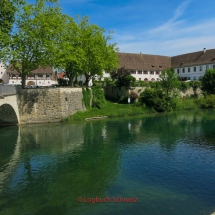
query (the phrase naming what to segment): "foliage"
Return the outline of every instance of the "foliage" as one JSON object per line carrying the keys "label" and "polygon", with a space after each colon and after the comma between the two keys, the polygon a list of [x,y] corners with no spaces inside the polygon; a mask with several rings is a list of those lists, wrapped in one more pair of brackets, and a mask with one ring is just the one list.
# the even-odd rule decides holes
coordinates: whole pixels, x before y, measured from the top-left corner
{"label": "foliage", "polygon": [[155,110],[159,112],[170,111],[175,110],[176,106],[176,102],[174,97],[167,96],[165,92],[161,89],[147,88],[140,94],[140,102],[150,108],[154,108]]}
{"label": "foliage", "polygon": [[209,94],[211,95],[207,95],[205,98],[201,98],[198,100],[198,104],[200,108],[215,108],[215,95],[213,94]]}
{"label": "foliage", "polygon": [[6,34],[6,35],[10,33],[15,19],[14,15],[15,15],[16,8],[13,1],[9,0],[0,0],[0,29],[1,33]]}
{"label": "foliage", "polygon": [[160,84],[165,93],[168,98],[172,92],[178,87],[179,83],[178,78],[175,73],[174,70],[175,69],[170,69],[168,67],[166,71],[162,71],[159,77],[160,77],[161,81],[160,79]]}
{"label": "foliage", "polygon": [[88,88],[82,88],[83,100],[84,106],[85,104],[86,109],[90,109],[91,107],[91,90]]}
{"label": "foliage", "polygon": [[[103,70],[109,72],[116,69],[118,66],[118,58],[116,54],[117,48],[115,42],[113,45],[109,41],[112,39],[110,31],[107,36],[104,36],[105,30],[101,28],[96,25],[89,23],[89,17],[85,17],[82,19],[78,18],[77,29],[78,35],[76,39],[78,48],[81,49],[80,53],[81,59],[80,57],[78,68],[78,72],[84,74],[86,78],[86,85],[88,86],[90,80],[97,76],[103,76]],[[75,55],[72,52],[71,55]]]}
{"label": "foliage", "polygon": [[[61,58],[61,50],[66,46],[68,42],[64,39],[65,31],[65,27],[68,17],[62,14],[61,15],[61,10],[57,2],[50,0],[38,0],[35,4],[31,4],[27,3],[20,5],[20,7],[17,11],[14,32],[11,33],[10,38],[6,46],[1,50],[3,58],[3,62],[11,62],[11,69],[15,69],[19,73],[21,74],[22,80],[22,85],[23,89],[25,86],[26,75],[28,75],[31,71],[41,67],[45,67],[50,66],[58,67],[60,62],[59,61]],[[46,4],[48,2],[51,4]]]}
{"label": "foliage", "polygon": [[198,108],[198,104],[197,106],[198,101],[197,99],[193,99],[187,98],[185,99],[177,98],[175,99],[176,105],[176,110],[193,110]]}
{"label": "foliage", "polygon": [[126,104],[128,104],[128,98],[130,98],[130,103],[134,103],[138,98],[139,97],[137,93],[133,91],[132,91],[128,93],[127,94],[126,96],[122,96],[119,101],[119,103]]}
{"label": "foliage", "polygon": [[202,86],[202,90],[206,92],[208,94],[215,94],[215,69],[207,69],[204,75],[201,79]]}
{"label": "foliage", "polygon": [[92,107],[100,109],[105,108],[107,104],[106,101],[104,94],[104,92],[101,87],[97,86],[95,86],[90,89],[92,89],[93,97],[92,103]]}
{"label": "foliage", "polygon": [[62,79],[59,78],[57,81],[58,81],[59,86],[68,86],[67,81],[68,80]]}
{"label": "foliage", "polygon": [[117,87],[121,87],[123,86],[128,87],[136,81],[136,80],[132,75],[131,77],[131,72],[127,70],[123,67],[121,68],[116,71],[111,72],[110,74],[112,79],[115,80],[116,80],[116,85]]}

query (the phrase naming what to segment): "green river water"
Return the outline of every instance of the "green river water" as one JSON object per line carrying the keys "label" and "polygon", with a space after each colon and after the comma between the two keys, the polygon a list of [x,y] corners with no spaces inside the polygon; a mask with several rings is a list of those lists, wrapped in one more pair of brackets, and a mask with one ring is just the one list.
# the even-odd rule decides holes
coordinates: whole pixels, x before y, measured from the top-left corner
{"label": "green river water", "polygon": [[31,125],[0,128],[0,215],[107,215],[192,215],[210,215],[215,212],[215,111],[211,110],[192,112],[181,112],[140,117],[86,122],[84,123]]}

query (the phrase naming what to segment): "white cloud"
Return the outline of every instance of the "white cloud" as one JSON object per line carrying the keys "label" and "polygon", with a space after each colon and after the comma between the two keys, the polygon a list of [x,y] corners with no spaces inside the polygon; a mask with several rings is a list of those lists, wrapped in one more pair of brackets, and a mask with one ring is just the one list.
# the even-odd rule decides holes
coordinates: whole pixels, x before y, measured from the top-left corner
{"label": "white cloud", "polygon": [[167,22],[156,28],[151,30],[150,33],[152,34],[166,31],[170,31],[173,27],[175,27],[184,22],[184,20],[179,21],[175,21],[183,15],[188,5],[191,1],[192,0],[188,0],[183,2],[177,7],[177,8],[174,12],[172,18],[170,18]]}
{"label": "white cloud", "polygon": [[205,47],[209,49],[215,48],[215,18],[213,18],[196,23],[190,23],[184,20],[178,20],[184,13],[191,0],[188,0],[179,5],[177,9],[174,12],[172,17],[167,22],[160,26],[153,29],[143,29],[132,31],[132,29],[118,33],[117,29],[115,32],[119,34],[114,35],[114,38],[117,43],[119,47],[121,52],[137,53],[141,52],[147,54],[154,54],[170,56],[192,52],[201,50]]}

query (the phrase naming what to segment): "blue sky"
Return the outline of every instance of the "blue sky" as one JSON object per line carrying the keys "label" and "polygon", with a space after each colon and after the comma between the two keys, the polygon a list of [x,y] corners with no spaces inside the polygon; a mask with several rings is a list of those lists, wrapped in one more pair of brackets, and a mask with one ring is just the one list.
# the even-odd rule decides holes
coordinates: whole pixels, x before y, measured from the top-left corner
{"label": "blue sky", "polygon": [[210,49],[215,48],[215,15],[214,11],[215,7],[215,0],[186,0],[184,1],[176,0],[115,0],[60,0],[60,4],[63,10],[63,12],[73,17],[77,15],[90,17],[90,22],[103,28],[107,31],[112,29],[114,32],[112,42],[116,42],[121,52],[153,54],[172,56],[201,50],[204,48]]}

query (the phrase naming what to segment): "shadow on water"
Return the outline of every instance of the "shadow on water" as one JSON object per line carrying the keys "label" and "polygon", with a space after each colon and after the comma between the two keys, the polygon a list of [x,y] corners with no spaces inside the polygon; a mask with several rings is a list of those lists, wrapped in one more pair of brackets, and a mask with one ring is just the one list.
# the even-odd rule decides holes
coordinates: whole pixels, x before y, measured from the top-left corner
{"label": "shadow on water", "polygon": [[[199,147],[214,153],[215,146],[215,117],[211,120],[213,112],[184,112],[137,118],[117,119],[83,123],[67,124],[27,125],[25,126],[0,128],[0,171],[3,179],[0,183],[0,214],[29,214],[33,215],[42,214],[122,214],[131,213],[146,214],[154,207],[152,204],[160,198],[163,205],[171,200],[156,196],[155,192],[170,194],[175,195],[173,199],[178,197],[175,193],[185,191],[191,195],[194,189],[201,184],[189,175],[190,167],[185,170],[180,166],[184,163],[191,165],[195,157],[183,158],[191,144],[191,154],[195,152],[192,148]],[[85,204],[77,201],[77,197],[105,197],[111,195],[124,194],[128,196],[135,193],[144,202],[133,205],[117,205],[118,211],[114,212],[108,205],[101,205]],[[179,205],[174,205],[170,207],[169,211],[161,205],[159,210],[150,211],[152,215],[164,214],[180,214],[181,211],[175,213],[174,208],[179,209]],[[209,187],[204,184],[201,192],[208,191],[211,198],[215,196],[209,192]],[[201,157],[192,167],[201,166],[204,161]],[[188,200],[182,194],[183,204]],[[143,194],[148,189],[150,188],[148,196]],[[186,174],[186,178],[180,178],[181,174]],[[193,185],[186,185],[188,179]],[[194,177],[200,172],[193,172]],[[142,213],[142,209],[148,212]]]}

